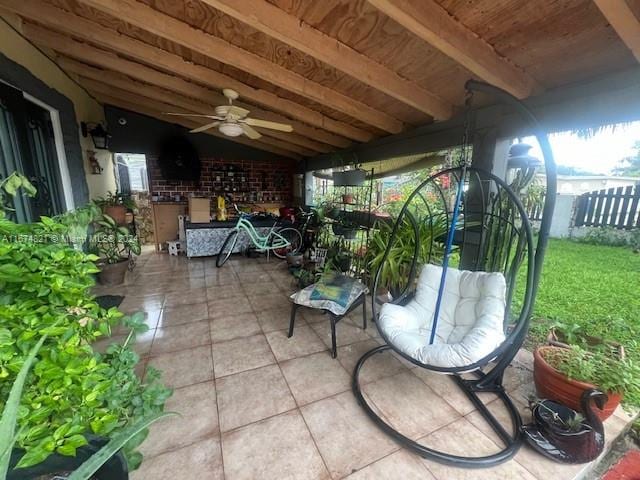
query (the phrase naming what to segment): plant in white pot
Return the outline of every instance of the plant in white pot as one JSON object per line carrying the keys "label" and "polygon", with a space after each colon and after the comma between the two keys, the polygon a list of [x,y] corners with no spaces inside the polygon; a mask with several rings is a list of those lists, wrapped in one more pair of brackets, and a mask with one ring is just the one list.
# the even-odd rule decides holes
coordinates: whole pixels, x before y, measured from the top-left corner
{"label": "plant in white pot", "polygon": [[96,222],[97,228],[94,234],[92,244],[96,254],[100,255],[100,260],[97,264],[101,271],[98,276],[99,283],[110,285],[117,285],[123,283],[126,272],[129,265],[131,254],[139,255],[141,251],[141,246],[137,237],[132,235],[126,227],[120,226],[109,216],[105,214]]}

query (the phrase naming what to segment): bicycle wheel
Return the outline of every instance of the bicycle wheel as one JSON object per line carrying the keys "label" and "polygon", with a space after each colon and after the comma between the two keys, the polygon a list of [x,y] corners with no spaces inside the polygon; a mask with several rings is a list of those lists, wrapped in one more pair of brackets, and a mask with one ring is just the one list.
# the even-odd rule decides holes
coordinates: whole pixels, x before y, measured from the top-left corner
{"label": "bicycle wheel", "polygon": [[[289,244],[288,246],[280,248],[273,248],[272,251],[276,257],[283,259],[286,258],[287,253],[297,253],[300,249],[302,245],[302,237],[299,231],[294,228],[288,227],[275,232],[285,239]],[[272,237],[270,243],[272,245],[282,241],[279,237]]]}
{"label": "bicycle wheel", "polygon": [[239,232],[236,230],[234,230],[229,233],[222,246],[217,256],[216,261],[216,265],[218,268],[223,266],[230,256],[231,255],[236,244]]}

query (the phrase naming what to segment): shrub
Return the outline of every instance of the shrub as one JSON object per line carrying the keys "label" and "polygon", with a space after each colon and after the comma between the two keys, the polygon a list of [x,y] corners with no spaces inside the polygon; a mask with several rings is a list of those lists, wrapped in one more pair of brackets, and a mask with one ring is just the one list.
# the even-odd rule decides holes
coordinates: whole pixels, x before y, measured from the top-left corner
{"label": "shrub", "polygon": [[[66,244],[70,234],[69,221],[42,217],[40,222],[21,226],[0,216],[0,377],[0,408],[4,408],[12,383],[31,349],[43,335],[49,336],[38,354],[37,362],[28,378],[21,401],[19,412],[17,446],[26,450],[18,466],[30,466],[41,462],[54,452],[64,455],[75,455],[76,449],[87,443],[85,435],[90,434],[111,437],[143,416],[160,411],[171,392],[159,383],[157,371],[148,373],[143,384],[133,371],[139,359],[129,346],[134,333],[144,328],[141,314],[127,317],[114,308],[107,310],[101,308],[89,291],[94,284],[93,275],[98,271],[95,265],[96,258]],[[112,327],[122,322],[134,328],[125,344],[111,346],[104,355],[94,352],[90,345],[96,339],[110,334]],[[136,468],[142,457],[133,450],[145,437],[139,434],[125,449],[130,468]]]}
{"label": "shrub", "polygon": [[631,232],[623,230],[616,229],[612,227],[596,227],[589,230],[584,237],[575,237],[574,240],[581,243],[585,243],[594,245],[611,246],[629,246],[635,250],[640,249],[640,230],[635,230]]}

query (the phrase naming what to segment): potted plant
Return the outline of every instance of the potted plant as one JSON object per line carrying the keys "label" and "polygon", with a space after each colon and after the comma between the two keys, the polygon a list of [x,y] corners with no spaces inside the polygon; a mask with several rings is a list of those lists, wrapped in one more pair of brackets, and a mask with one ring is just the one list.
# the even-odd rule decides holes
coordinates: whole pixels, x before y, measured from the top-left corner
{"label": "potted plant", "polygon": [[96,253],[100,256],[99,266],[100,270],[98,277],[100,283],[106,285],[121,285],[124,281],[125,275],[129,265],[131,254],[139,255],[141,251],[140,241],[134,236],[132,236],[127,228],[117,224],[114,219],[104,213],[101,219],[96,222],[97,226],[93,239],[92,244]]}
{"label": "potted plant", "polygon": [[[607,399],[606,395],[596,390],[586,390],[581,397],[581,413],[551,400],[543,399],[530,400],[529,407],[532,412],[534,423],[523,427],[525,439],[536,451],[554,460],[566,463],[585,463],[593,460],[599,456],[604,447],[604,428],[601,420],[597,415],[597,410],[603,406]],[[593,402],[597,408],[593,407]]]}
{"label": "potted plant", "polygon": [[606,347],[588,350],[576,345],[567,348],[552,346],[541,346],[534,351],[534,379],[538,396],[559,402],[575,410],[580,409],[580,398],[586,390],[597,389],[607,393],[608,399],[602,410],[596,413],[601,420],[608,418],[616,409],[624,395],[628,396],[632,403],[636,403],[640,397],[640,367],[631,359],[614,355]]}
{"label": "potted plant", "polygon": [[[0,257],[0,290],[2,294],[0,305],[0,409],[5,413],[19,407],[15,436],[3,427],[0,441],[10,441],[13,449],[0,447],[0,451],[13,454],[16,478],[25,478],[25,469],[39,465],[45,470],[61,459],[73,462],[87,450],[100,448],[99,442],[110,444],[131,428],[148,415],[159,414],[171,392],[159,382],[159,372],[148,369],[143,381],[134,372],[140,357],[129,347],[135,334],[147,328],[142,313],[127,318],[115,308],[103,310],[90,292],[98,258],[63,242],[46,240],[68,236],[72,222],[57,218],[42,217],[40,222],[29,224],[17,224],[6,219],[0,219],[0,239],[23,235],[27,238],[42,238],[41,242],[2,242],[3,253]],[[91,345],[95,340],[111,333],[111,329],[122,322],[132,329],[123,345],[111,345],[104,354],[93,351]],[[145,439],[143,434],[126,438],[126,444],[122,450],[129,470],[135,469],[141,462],[141,455],[135,448]],[[38,344],[38,359],[31,374],[22,373],[21,368],[33,358],[30,353]],[[15,394],[12,386],[18,381],[24,384],[21,394]],[[104,459],[104,452],[98,455]]]}
{"label": "potted plant", "polygon": [[135,203],[129,198],[119,193],[108,192],[106,196],[96,198],[94,201],[102,210],[104,214],[110,217],[119,225],[125,225],[127,222],[127,210],[135,208]]}
{"label": "potted plant", "polygon": [[[18,421],[20,401],[28,375],[39,351],[47,338],[45,334],[30,351],[12,385],[7,402],[0,418],[0,429],[4,434],[0,439],[0,452],[11,452],[10,456],[5,454],[0,457],[0,480],[21,480],[27,478],[36,478],[43,480],[67,478],[71,480],[87,480],[91,478],[98,480],[125,480],[129,478],[126,460],[121,449],[137,435],[141,434],[154,422],[173,413],[162,413],[149,415],[117,435],[109,441],[101,438],[92,436],[86,441],[90,443],[79,446],[76,450],[74,456],[65,456],[55,453],[50,456],[47,464],[43,463],[28,468],[16,468],[18,458],[24,454],[23,450],[14,448],[17,436],[15,431]],[[83,443],[78,435],[76,443]]]}

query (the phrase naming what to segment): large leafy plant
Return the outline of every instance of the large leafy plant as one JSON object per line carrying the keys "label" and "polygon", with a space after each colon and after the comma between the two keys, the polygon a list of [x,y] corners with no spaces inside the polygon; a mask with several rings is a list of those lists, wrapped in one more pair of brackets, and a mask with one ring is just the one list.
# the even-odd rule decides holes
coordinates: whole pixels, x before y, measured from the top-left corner
{"label": "large leafy plant", "polygon": [[[53,451],[63,455],[74,455],[76,450],[87,442],[85,436],[90,433],[111,438],[144,416],[160,412],[171,392],[159,383],[157,373],[151,371],[142,382],[133,371],[139,357],[129,348],[133,333],[124,345],[111,347],[104,355],[93,351],[90,344],[96,339],[110,334],[112,327],[124,322],[136,332],[144,328],[142,315],[126,317],[115,308],[107,310],[101,308],[90,293],[98,257],[86,254],[68,245],[69,226],[58,219],[43,217],[39,223],[20,225],[0,217],[0,382],[0,409],[5,409],[11,386],[30,351],[42,336],[48,336],[38,355],[38,361],[26,381],[18,412],[18,432],[15,445],[25,451],[18,466],[23,467],[43,462]],[[141,459],[133,450],[144,438],[142,434],[135,437],[125,449],[131,468],[135,468]]]}
{"label": "large leafy plant", "polygon": [[0,218],[4,217],[7,211],[13,211],[11,199],[21,191],[26,195],[32,197],[36,195],[36,189],[25,176],[17,172],[14,172],[5,178],[0,180]]}
{"label": "large leafy plant", "polygon": [[96,222],[97,227],[93,236],[93,246],[96,252],[109,264],[113,264],[118,263],[129,258],[131,253],[139,255],[141,251],[141,246],[138,238],[132,235],[126,227],[118,225],[113,218],[108,215],[104,214]]}
{"label": "large leafy plant", "polygon": [[[389,289],[394,296],[400,293],[406,285],[415,253],[416,241],[414,226],[407,216],[403,216],[394,241],[391,245],[388,256],[385,261],[385,253],[390,240],[394,224],[390,222],[378,222],[375,227],[371,236],[367,252],[367,262],[373,279],[380,268],[380,278],[379,285]],[[442,240],[446,234],[448,227],[446,216],[442,215],[430,216],[429,220],[417,218],[416,223],[418,230],[418,253],[415,265],[419,266],[442,258],[444,247]]]}

